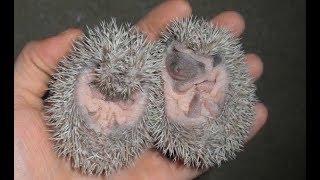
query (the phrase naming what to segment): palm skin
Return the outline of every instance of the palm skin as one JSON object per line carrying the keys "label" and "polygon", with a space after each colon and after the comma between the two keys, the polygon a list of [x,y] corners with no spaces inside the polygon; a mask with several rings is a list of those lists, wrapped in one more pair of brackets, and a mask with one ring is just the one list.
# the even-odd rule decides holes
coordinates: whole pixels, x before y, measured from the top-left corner
{"label": "palm skin", "polygon": [[[73,170],[69,162],[58,157],[52,150],[52,145],[49,139],[49,134],[44,122],[42,109],[43,105],[42,97],[47,89],[47,83],[57,64],[58,60],[69,52],[74,39],[81,37],[82,32],[77,29],[70,29],[58,35],[44,40],[30,42],[26,45],[17,58],[14,68],[14,157],[15,179],[113,179],[117,180],[124,179],[154,179],[158,180],[173,179],[192,179],[203,173],[194,169],[188,168],[182,165],[178,162],[172,163],[155,150],[149,150],[138,159],[133,167],[121,170],[112,176],[106,177],[87,176],[78,171]],[[191,15],[191,7],[186,1],[178,0],[166,1],[154,8],[135,25],[149,35],[149,40],[153,41],[157,39],[160,33],[172,19],[186,17]],[[240,36],[244,30],[245,24],[243,19],[238,13],[229,11],[230,12],[224,12],[213,18],[211,22],[219,26],[223,26],[228,28],[233,32],[235,36]],[[256,106],[257,115],[248,140],[254,136],[264,124],[267,118],[267,110],[263,104],[259,103]],[[262,73],[262,63],[259,57],[254,54],[246,54],[246,60],[254,79],[258,79]]]}

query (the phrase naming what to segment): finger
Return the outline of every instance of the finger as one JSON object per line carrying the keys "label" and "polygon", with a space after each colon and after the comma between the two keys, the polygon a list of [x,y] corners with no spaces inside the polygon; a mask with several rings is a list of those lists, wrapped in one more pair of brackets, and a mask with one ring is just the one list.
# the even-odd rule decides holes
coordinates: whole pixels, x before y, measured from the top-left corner
{"label": "finger", "polygon": [[[222,13],[221,13],[215,17],[211,20],[212,24],[214,24],[220,27],[225,27],[229,29],[237,37],[241,35],[245,28],[245,22],[243,18],[239,13],[232,11],[226,11]],[[263,64],[261,60],[258,55],[252,54],[247,54],[246,57],[246,61],[249,66],[249,70],[255,81],[256,80],[257,80],[261,75],[263,71]]]}
{"label": "finger", "polygon": [[186,17],[191,15],[192,9],[187,1],[179,0],[168,0],[159,5],[154,8],[146,15],[136,24],[140,30],[147,33],[149,41],[150,40],[156,40],[161,32],[173,19]]}
{"label": "finger", "polygon": [[259,56],[255,54],[251,53],[247,53],[249,54],[246,54],[245,59],[246,64],[248,65],[249,71],[253,78],[253,80],[257,80],[262,75],[263,71],[263,63]]}
{"label": "finger", "polygon": [[82,34],[81,30],[77,29],[69,29],[53,37],[38,41],[34,41],[27,44],[22,51],[18,57],[17,61],[31,61],[42,70],[47,74],[51,74],[51,73],[60,59],[71,49],[72,42]]}
{"label": "finger", "polygon": [[236,37],[240,36],[243,32],[245,28],[245,21],[243,17],[238,13],[234,11],[226,11],[219,14],[211,20],[211,23],[219,27],[224,27],[230,30]]}
{"label": "finger", "polygon": [[47,88],[47,83],[49,79],[49,75],[52,74],[55,67],[60,59],[70,50],[72,46],[72,42],[82,34],[81,30],[75,29],[70,29],[58,35],[44,40],[36,41],[30,43],[26,45],[19,55],[16,61],[14,69],[14,77],[15,93],[19,92],[30,93],[34,96],[27,96],[24,98],[31,99],[34,97],[41,97],[44,93]]}
{"label": "finger", "polygon": [[266,123],[268,115],[268,111],[266,107],[261,103],[257,103],[255,107],[256,113],[256,117],[251,130],[247,139],[247,141],[251,140],[264,125]]}

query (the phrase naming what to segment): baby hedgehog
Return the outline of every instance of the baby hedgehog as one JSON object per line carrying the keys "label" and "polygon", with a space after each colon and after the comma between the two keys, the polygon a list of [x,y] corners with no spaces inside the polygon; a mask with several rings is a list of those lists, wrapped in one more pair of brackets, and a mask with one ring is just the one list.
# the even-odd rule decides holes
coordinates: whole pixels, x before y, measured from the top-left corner
{"label": "baby hedgehog", "polygon": [[113,18],[109,23],[102,22],[100,26],[93,29],[88,28],[88,32],[80,39],[75,41],[72,52],[61,61],[49,84],[49,95],[45,102],[45,113],[48,126],[52,134],[51,138],[54,144],[54,149],[58,155],[70,159],[73,167],[79,169],[85,174],[106,175],[110,174],[121,168],[129,166],[143,152],[152,146],[152,139],[147,131],[147,121],[158,121],[161,116],[155,107],[158,103],[153,92],[158,92],[161,87],[161,60],[152,43],[148,42],[145,35],[129,24],[118,25]]}
{"label": "baby hedgehog", "polygon": [[181,161],[187,166],[198,168],[208,168],[219,164],[223,161],[235,158],[237,152],[241,150],[255,116],[254,105],[257,102],[255,92],[256,88],[248,71],[245,61],[244,53],[238,39],[233,36],[228,30],[214,26],[203,19],[192,17],[180,20],[175,20],[164,33],[162,38],[156,45],[159,52],[162,52],[161,57],[163,58],[162,81],[163,90],[158,97],[163,98],[157,101],[159,107],[164,107],[165,114],[161,121],[150,121],[151,132],[154,139],[156,148],[163,152],[167,156],[172,159]]}

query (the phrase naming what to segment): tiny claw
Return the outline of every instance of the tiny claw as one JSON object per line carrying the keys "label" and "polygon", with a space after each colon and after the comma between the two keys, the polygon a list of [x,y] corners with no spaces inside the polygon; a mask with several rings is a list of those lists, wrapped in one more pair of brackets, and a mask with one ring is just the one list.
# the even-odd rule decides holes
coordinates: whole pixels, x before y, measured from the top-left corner
{"label": "tiny claw", "polygon": [[212,116],[212,117],[216,117],[219,111],[218,105],[212,101],[210,100],[206,100],[204,103],[205,108],[207,109]]}
{"label": "tiny claw", "polygon": [[189,117],[196,118],[194,117],[199,117],[201,113],[201,99],[199,94],[197,94],[199,93],[195,94],[190,103],[189,108],[187,115]]}

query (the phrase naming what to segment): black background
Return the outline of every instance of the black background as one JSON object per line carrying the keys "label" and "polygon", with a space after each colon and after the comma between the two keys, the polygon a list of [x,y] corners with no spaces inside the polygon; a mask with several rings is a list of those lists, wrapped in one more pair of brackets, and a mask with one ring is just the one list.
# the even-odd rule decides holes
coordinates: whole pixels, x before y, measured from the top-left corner
{"label": "black background", "polygon": [[[212,179],[267,180],[271,179],[292,180],[305,179],[306,163],[306,75],[306,29],[305,0],[261,0],[257,1],[241,0],[225,0],[221,1],[205,0],[190,1],[193,8],[193,14],[209,18],[225,10],[235,10],[241,13],[246,21],[246,28],[242,38],[245,51],[257,53],[262,59],[264,64],[264,73],[257,83],[258,87],[258,95],[268,108],[269,112],[268,120],[265,126],[259,133],[246,147],[244,152],[240,153],[236,160],[223,164],[221,168],[210,170],[198,178],[199,180]],[[16,58],[21,49],[28,41],[54,35],[70,27],[83,27],[87,25],[91,26],[106,18],[113,16],[122,21],[136,22],[153,7],[161,2],[153,0],[148,1],[138,0],[118,0],[114,1],[108,0],[89,1],[83,0],[14,0],[14,57]]]}

